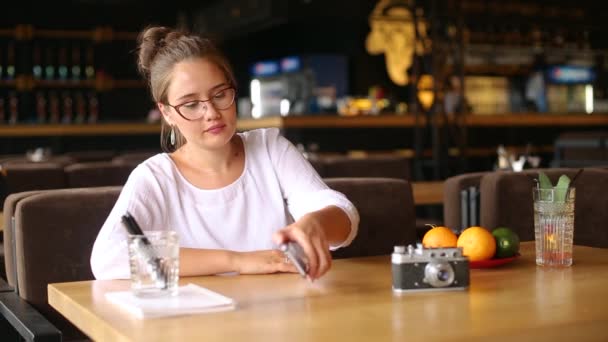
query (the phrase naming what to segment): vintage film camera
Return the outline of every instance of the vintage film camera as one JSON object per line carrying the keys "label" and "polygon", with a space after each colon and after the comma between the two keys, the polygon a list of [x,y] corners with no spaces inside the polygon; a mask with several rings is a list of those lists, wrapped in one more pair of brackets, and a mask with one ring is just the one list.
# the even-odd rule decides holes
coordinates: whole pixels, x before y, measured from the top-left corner
{"label": "vintage film camera", "polygon": [[302,248],[298,243],[293,242],[290,242],[279,245],[279,249],[284,252],[286,256],[290,261],[296,268],[302,277],[306,278],[308,271],[308,266],[305,254]]}
{"label": "vintage film camera", "polygon": [[393,291],[397,293],[406,292],[436,290],[464,290],[468,288],[469,284],[469,263],[468,258],[464,257],[462,253],[462,248],[424,248],[419,243],[415,249],[411,244],[407,248],[404,246],[395,246],[391,259],[392,263],[392,285]]}

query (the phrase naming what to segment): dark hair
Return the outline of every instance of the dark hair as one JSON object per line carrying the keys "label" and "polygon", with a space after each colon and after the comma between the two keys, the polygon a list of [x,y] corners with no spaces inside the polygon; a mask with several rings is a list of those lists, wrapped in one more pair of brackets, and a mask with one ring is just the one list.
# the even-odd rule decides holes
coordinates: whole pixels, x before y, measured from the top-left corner
{"label": "dark hair", "polygon": [[[171,72],[176,64],[185,60],[197,58],[204,58],[215,64],[224,74],[229,85],[236,87],[236,83],[232,69],[228,61],[210,40],[191,33],[166,27],[159,26],[157,27],[148,27],[139,34],[138,41],[139,50],[138,57],[138,69],[147,81],[154,101],[167,104],[167,94],[171,79]],[[162,118],[161,137],[161,148],[167,152],[172,152],[187,142],[177,128],[171,128]],[[175,129],[175,144],[169,144],[169,137],[170,129]]]}

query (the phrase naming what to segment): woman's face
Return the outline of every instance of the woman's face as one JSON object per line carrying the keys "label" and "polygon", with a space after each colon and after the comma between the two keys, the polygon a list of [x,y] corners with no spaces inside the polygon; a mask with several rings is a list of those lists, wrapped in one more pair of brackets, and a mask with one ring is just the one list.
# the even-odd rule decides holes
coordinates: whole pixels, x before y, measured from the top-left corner
{"label": "woman's face", "polygon": [[[179,108],[180,113],[188,117],[188,113],[198,113],[199,118],[192,120],[187,120],[178,113],[176,109],[159,103],[159,107],[167,123],[177,126],[189,144],[209,150],[220,149],[228,144],[236,131],[236,108],[234,101],[225,109],[220,103],[230,103],[228,99],[232,94],[233,89],[219,67],[205,58],[197,58],[180,62],[174,66],[168,91],[168,103]],[[198,103],[194,101],[207,101]]]}

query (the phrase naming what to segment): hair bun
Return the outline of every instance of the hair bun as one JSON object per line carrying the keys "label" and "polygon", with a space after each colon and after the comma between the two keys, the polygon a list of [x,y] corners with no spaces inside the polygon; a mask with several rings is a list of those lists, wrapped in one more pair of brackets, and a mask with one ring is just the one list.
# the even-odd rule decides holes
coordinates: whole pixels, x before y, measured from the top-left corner
{"label": "hair bun", "polygon": [[138,68],[144,77],[149,78],[150,68],[155,58],[162,49],[166,46],[169,39],[175,37],[175,31],[166,27],[159,26],[157,27],[149,27],[145,29],[139,34],[138,39],[139,52],[138,55]]}

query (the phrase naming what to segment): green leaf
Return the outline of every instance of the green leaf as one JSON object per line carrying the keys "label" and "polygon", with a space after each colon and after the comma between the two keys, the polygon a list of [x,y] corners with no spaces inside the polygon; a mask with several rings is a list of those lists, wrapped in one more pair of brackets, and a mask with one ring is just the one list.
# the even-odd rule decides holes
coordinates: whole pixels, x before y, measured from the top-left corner
{"label": "green leaf", "polygon": [[544,201],[548,201],[551,200],[551,195],[549,190],[553,189],[552,183],[551,182],[549,178],[543,172],[539,172],[538,183],[540,191],[539,196],[540,194],[540,200]]}
{"label": "green leaf", "polygon": [[559,179],[557,184],[554,189],[555,197],[555,201],[558,202],[565,202],[566,193],[568,189],[570,184],[570,180],[568,176],[566,175],[561,175]]}
{"label": "green leaf", "polygon": [[552,189],[553,187],[553,186],[550,180],[543,172],[539,172],[539,183],[540,189]]}

